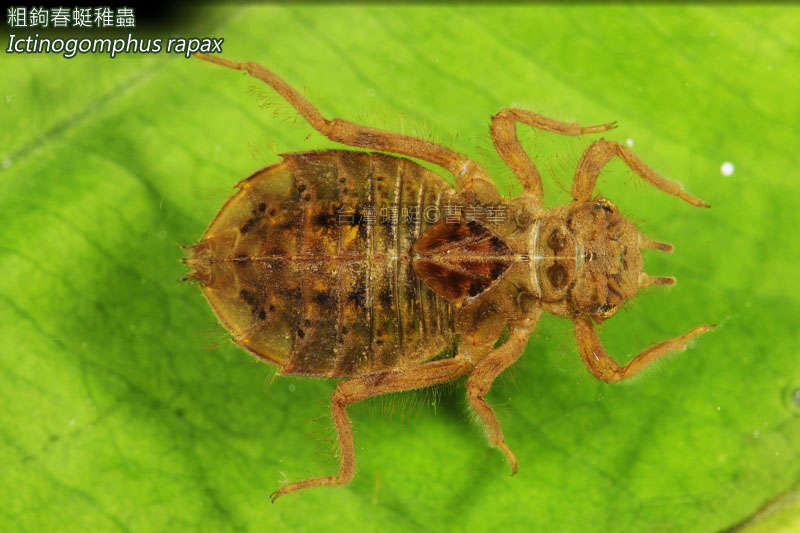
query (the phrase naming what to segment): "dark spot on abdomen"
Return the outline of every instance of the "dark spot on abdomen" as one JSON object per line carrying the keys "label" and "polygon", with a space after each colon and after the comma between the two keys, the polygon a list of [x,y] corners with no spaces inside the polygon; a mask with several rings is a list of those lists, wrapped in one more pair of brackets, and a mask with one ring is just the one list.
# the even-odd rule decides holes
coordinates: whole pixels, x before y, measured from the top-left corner
{"label": "dark spot on abdomen", "polygon": [[335,303],[335,299],[331,296],[330,292],[324,291],[322,292],[318,292],[314,294],[313,299],[314,302],[324,307],[332,307]]}
{"label": "dark spot on abdomen", "polygon": [[255,219],[251,218],[240,227],[240,232],[243,234],[247,233],[253,226],[255,223]]}
{"label": "dark spot on abdomen", "polygon": [[249,306],[254,307],[259,304],[259,300],[256,294],[252,292],[245,289],[239,290],[239,295]]}
{"label": "dark spot on abdomen", "polygon": [[329,228],[335,228],[337,221],[337,216],[332,212],[321,212],[316,214],[313,218],[313,224],[320,227]]}
{"label": "dark spot on abdomen", "polygon": [[363,308],[366,307],[366,284],[361,284],[355,291],[351,291],[348,295],[348,302],[354,303],[358,306]]}
{"label": "dark spot on abdomen", "polygon": [[392,293],[390,289],[385,287],[379,292],[379,298],[380,302],[386,306],[388,306],[393,302]]}

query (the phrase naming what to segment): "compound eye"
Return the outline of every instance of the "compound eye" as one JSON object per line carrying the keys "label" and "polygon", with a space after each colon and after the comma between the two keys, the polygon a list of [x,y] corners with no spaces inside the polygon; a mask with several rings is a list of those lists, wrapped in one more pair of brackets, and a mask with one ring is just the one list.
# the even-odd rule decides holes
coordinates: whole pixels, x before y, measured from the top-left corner
{"label": "compound eye", "polygon": [[599,305],[593,310],[593,314],[603,318],[607,318],[613,316],[616,312],[618,308],[617,306],[609,303],[608,301],[603,304]]}
{"label": "compound eye", "polygon": [[608,200],[604,198],[598,198],[594,205],[596,209],[601,209],[605,211],[605,212],[609,214],[613,213],[616,209],[616,207],[613,203]]}

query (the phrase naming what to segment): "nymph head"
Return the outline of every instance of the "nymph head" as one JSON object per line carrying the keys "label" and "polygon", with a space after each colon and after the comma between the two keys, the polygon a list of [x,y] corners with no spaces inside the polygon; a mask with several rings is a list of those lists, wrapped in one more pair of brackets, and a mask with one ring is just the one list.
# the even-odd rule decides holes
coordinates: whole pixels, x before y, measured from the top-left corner
{"label": "nymph head", "polygon": [[535,255],[537,281],[545,308],[549,311],[567,317],[590,317],[600,321],[613,316],[625,301],[635,295],[639,288],[652,284],[674,284],[674,278],[653,278],[644,273],[640,248],[655,248],[665,251],[672,251],[672,245],[654,242],[640,233],[632,223],[623,218],[616,206],[605,198],[597,197],[589,202],[577,202],[551,210],[552,216],[542,219],[539,225]]}

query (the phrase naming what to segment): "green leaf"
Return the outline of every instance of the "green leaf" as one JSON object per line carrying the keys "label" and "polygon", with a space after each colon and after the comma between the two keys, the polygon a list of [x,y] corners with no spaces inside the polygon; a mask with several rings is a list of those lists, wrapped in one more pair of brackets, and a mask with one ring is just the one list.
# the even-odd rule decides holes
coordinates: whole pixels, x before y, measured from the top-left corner
{"label": "green leaf", "polygon": [[[677,246],[674,255],[646,254],[647,272],[678,277],[676,287],[645,290],[601,330],[607,350],[623,363],[645,346],[713,321],[721,326],[627,383],[598,383],[580,362],[567,320],[544,316],[522,359],[496,383],[489,395],[521,466],[515,477],[467,411],[462,382],[431,393],[404,394],[351,406],[358,465],[356,480],[345,488],[319,488],[269,503],[267,496],[281,481],[335,473],[334,432],[326,404],[334,382],[280,376],[232,344],[197,290],[178,281],[185,273],[180,246],[195,242],[238,180],[278,159],[276,154],[336,146],[316,133],[265,87],[241,74],[173,55],[102,57],[4,54],[0,84],[0,162],[0,471],[0,529],[38,531],[411,530],[716,531],[738,524],[800,482],[800,366],[798,360],[800,181],[798,9],[785,7],[547,5],[352,7],[324,5],[296,7],[220,8],[208,12],[228,58],[259,61],[300,88],[326,114],[434,139],[485,162],[503,192],[516,195],[521,189],[491,148],[489,116],[512,103],[556,118],[590,124],[619,120],[620,126],[605,137],[632,142],[643,161],[714,206],[709,211],[693,208],[637,180],[617,161],[605,171],[598,187],[649,235]],[[549,206],[564,202],[577,158],[592,139],[558,137],[519,127],[522,142],[544,172]],[[719,173],[726,160],[736,165],[732,177]]]}

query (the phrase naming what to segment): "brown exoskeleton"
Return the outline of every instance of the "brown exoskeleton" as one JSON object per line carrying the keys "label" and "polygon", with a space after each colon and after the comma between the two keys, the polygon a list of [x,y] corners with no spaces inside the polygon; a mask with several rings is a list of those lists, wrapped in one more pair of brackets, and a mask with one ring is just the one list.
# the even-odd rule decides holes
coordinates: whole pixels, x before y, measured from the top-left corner
{"label": "brown exoskeleton", "polygon": [[[346,145],[404,155],[437,164],[455,176],[455,188],[414,161],[381,153],[338,150],[285,154],[281,163],[264,168],[242,182],[185,260],[215,312],[240,346],[281,367],[281,373],[343,378],[332,393],[331,408],[341,452],[339,474],[284,484],[270,498],[313,486],[347,484],[354,475],[354,446],[346,406],[373,396],[429,386],[467,375],[467,400],[486,426],[490,442],[504,453],[514,474],[518,461],[505,441],[496,415],[484,398],[496,377],[519,358],[543,310],[573,321],[580,354],[592,374],[607,382],[629,378],[662,355],[685,347],[688,341],[714,327],[708,324],[650,347],[622,367],[605,352],[594,327],[611,316],[643,286],[674,283],[674,278],[650,277],[642,271],[642,247],[672,252],[672,246],[649,239],[623,218],[610,200],[591,196],[600,171],[611,158],[620,157],[642,180],[697,207],[710,207],[649,168],[628,147],[602,139],[591,144],[579,161],[572,188],[572,204],[545,210],[541,176],[516,137],[517,122],[565,136],[608,131],[614,123],[587,127],[560,122],[520,109],[503,109],[491,119],[491,136],[498,153],[520,180],[525,193],[507,203],[482,167],[461,154],[436,143],[335,119],[329,120],[286,82],[259,64],[232,61],[199,53],[201,59],[250,74],[272,86],[321,134]],[[455,343],[456,356],[435,358]],[[510,334],[506,343],[493,348],[506,327]],[[447,217],[428,217],[431,208],[447,211]]]}

